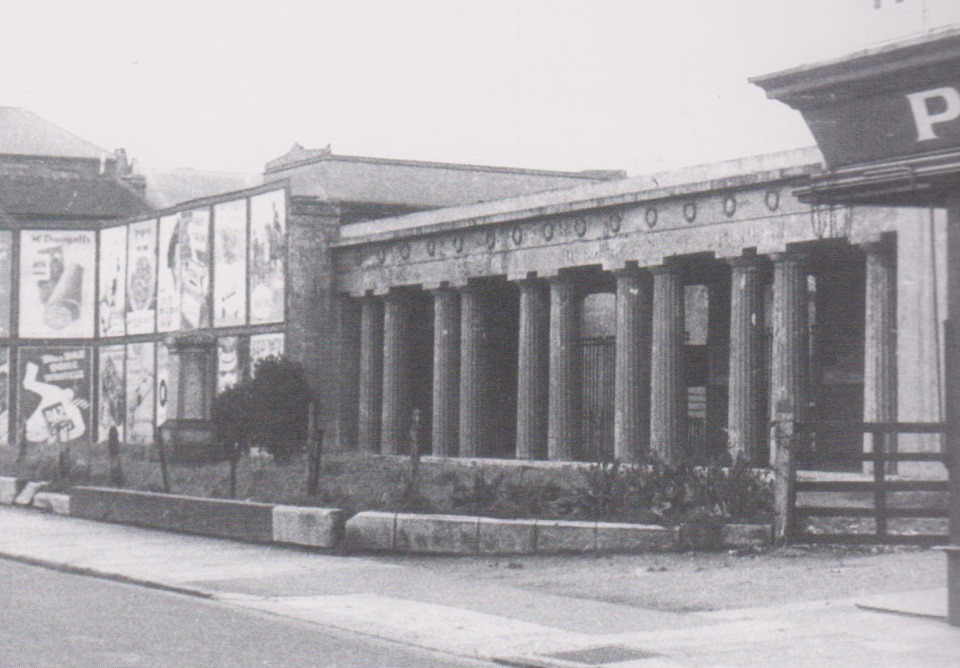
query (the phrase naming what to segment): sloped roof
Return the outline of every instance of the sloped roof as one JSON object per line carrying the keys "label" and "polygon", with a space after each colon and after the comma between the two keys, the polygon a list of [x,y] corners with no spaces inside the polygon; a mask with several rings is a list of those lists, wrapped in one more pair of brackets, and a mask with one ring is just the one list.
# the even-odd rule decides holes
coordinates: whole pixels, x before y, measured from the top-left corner
{"label": "sloped roof", "polygon": [[12,218],[110,218],[130,216],[149,210],[149,206],[132,188],[112,177],[95,177],[32,175],[0,175],[0,209]]}
{"label": "sloped roof", "polygon": [[262,175],[253,173],[201,171],[189,168],[168,170],[137,167],[136,173],[144,177],[146,184],[146,198],[151,206],[158,209],[172,207],[184,202],[249,188],[262,184]]}
{"label": "sloped roof", "polygon": [[296,145],[289,153],[268,163],[264,175],[264,182],[290,178],[295,193],[316,196],[334,203],[369,203],[416,208],[435,208],[496,200],[508,197],[624,178],[625,173],[616,171],[588,172],[568,172],[511,168],[335,155],[328,149],[304,149]]}
{"label": "sloped roof", "polygon": [[15,107],[0,107],[0,154],[77,158],[100,160],[103,155],[112,156],[99,147],[67,131],[26,109]]}

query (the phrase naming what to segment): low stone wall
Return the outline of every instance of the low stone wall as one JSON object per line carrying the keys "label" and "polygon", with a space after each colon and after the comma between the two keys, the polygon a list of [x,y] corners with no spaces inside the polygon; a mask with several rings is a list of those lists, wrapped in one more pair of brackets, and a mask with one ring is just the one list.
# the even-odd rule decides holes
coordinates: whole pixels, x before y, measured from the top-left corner
{"label": "low stone wall", "polygon": [[771,527],[767,525],[719,525],[707,528],[699,525],[682,525],[678,527],[647,525],[549,520],[506,520],[480,517],[372,512],[361,512],[346,521],[345,546],[348,550],[461,555],[645,552],[684,549],[711,549],[767,546],[771,541]]}

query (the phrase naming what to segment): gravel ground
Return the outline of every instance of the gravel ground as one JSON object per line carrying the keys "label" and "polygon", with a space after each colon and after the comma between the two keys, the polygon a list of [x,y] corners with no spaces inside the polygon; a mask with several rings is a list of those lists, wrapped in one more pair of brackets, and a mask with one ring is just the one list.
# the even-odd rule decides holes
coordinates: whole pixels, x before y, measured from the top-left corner
{"label": "gravel ground", "polygon": [[[940,551],[912,548],[872,547],[809,547],[797,546],[760,553],[671,553],[652,555],[636,555],[493,558],[416,558],[416,566],[476,581],[479,586],[488,580],[532,590],[672,612],[689,612],[772,605],[942,587],[946,585],[946,559]],[[401,557],[390,561],[409,561]]]}

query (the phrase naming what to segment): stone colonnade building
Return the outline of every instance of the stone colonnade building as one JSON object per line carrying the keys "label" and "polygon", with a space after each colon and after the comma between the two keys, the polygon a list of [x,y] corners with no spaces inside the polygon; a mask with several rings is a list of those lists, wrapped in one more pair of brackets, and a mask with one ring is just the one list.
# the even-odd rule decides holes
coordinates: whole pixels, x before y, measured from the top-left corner
{"label": "stone colonnade building", "polygon": [[[739,456],[761,466],[770,460],[770,420],[789,414],[800,420],[808,437],[799,455],[801,465],[854,470],[859,464],[844,457],[868,446],[857,424],[867,420],[939,419],[938,333],[942,310],[936,305],[939,278],[928,269],[942,225],[940,212],[879,208],[824,208],[799,203],[791,191],[823,167],[816,150],[804,150],[643,177],[587,185],[489,202],[342,225],[331,246],[339,341],[331,350],[339,382],[326,398],[338,406],[335,429],[340,446],[388,454],[407,452],[412,410],[419,409],[425,426],[423,439],[437,456],[636,461],[650,449],[666,461],[707,461]],[[903,437],[904,447],[937,447],[928,437]]]}

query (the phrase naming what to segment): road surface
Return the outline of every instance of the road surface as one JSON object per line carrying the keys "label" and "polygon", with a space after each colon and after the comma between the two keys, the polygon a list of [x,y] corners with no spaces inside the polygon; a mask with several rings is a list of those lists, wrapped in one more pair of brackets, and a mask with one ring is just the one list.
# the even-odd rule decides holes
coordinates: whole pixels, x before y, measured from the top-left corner
{"label": "road surface", "polygon": [[296,620],[245,610],[214,601],[84,576],[54,571],[0,559],[0,668],[118,668],[131,666],[191,668],[228,668],[261,667],[277,668],[342,667],[452,667],[486,665],[339,631],[334,631]]}

